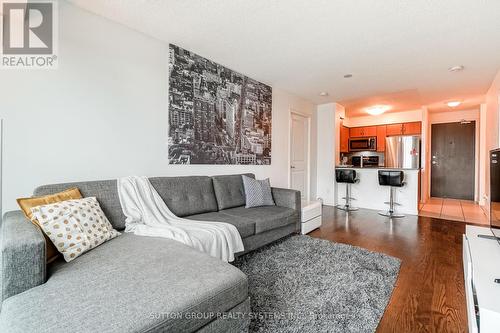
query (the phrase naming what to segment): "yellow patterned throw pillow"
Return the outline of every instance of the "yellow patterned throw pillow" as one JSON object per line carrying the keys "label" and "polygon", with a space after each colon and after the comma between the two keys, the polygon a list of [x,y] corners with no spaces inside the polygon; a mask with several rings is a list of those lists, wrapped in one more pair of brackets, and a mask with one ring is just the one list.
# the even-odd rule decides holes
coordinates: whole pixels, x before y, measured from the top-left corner
{"label": "yellow patterned throw pillow", "polygon": [[[32,215],[31,209],[38,206],[43,205],[51,204],[67,200],[79,199],[83,198],[78,188],[74,187],[58,193],[43,196],[26,198],[20,198],[16,200],[27,218],[32,221],[33,224],[40,228],[40,223]],[[45,240],[46,244],[46,252],[47,264],[48,264],[56,260],[60,255],[48,236],[44,233]]]}
{"label": "yellow patterned throw pillow", "polygon": [[81,199],[64,201],[56,203],[38,206],[31,209],[33,215],[38,221],[43,231],[50,239],[67,262],[113,238],[121,234],[112,227],[104,214],[95,196]]}

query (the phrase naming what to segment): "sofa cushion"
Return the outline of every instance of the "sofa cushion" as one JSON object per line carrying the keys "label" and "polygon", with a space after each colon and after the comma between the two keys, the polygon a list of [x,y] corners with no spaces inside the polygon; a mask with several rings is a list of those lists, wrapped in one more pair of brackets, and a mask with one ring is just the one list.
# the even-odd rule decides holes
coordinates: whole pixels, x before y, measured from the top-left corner
{"label": "sofa cushion", "polygon": [[189,216],[185,217],[194,220],[203,221],[224,222],[229,223],[235,226],[240,234],[241,237],[243,238],[251,236],[255,234],[255,221],[241,217],[237,217],[225,214],[222,212],[213,212],[211,213],[207,213]]}
{"label": "sofa cushion", "polygon": [[100,246],[69,263],[56,262],[51,269],[50,276],[46,283],[4,300],[0,314],[0,332],[135,332],[156,331],[175,332],[194,331],[210,322],[213,318],[190,319],[186,316],[171,316],[178,313],[213,313],[224,312],[245,301],[248,296],[248,284],[246,276],[235,267],[175,241],[162,238],[142,237],[131,234],[124,234]]}
{"label": "sofa cushion", "polygon": [[[236,175],[226,175],[214,176],[212,177],[214,190],[216,197],[219,210],[242,206],[246,204],[243,182],[241,173]],[[255,178],[254,174],[243,174],[251,178]]]}
{"label": "sofa cushion", "polygon": [[217,203],[211,178],[206,176],[188,176],[186,177],[159,177],[149,178],[152,185],[171,211],[175,214],[180,217],[208,212],[217,212]]}
{"label": "sofa cushion", "polygon": [[125,217],[122,210],[117,191],[117,180],[104,180],[102,181],[94,181],[84,182],[66,183],[47,185],[41,186],[35,189],[34,194],[35,196],[39,196],[57,193],[75,187],[79,189],[83,197],[96,197],[103,211],[110,222],[115,229],[120,230],[125,228]]}
{"label": "sofa cushion", "polygon": [[296,223],[297,213],[295,210],[289,208],[277,206],[265,206],[261,207],[248,208],[242,207],[233,208],[222,211],[222,213],[239,218],[243,218],[251,220],[255,222],[255,234],[258,234],[268,230],[279,228],[287,225]]}

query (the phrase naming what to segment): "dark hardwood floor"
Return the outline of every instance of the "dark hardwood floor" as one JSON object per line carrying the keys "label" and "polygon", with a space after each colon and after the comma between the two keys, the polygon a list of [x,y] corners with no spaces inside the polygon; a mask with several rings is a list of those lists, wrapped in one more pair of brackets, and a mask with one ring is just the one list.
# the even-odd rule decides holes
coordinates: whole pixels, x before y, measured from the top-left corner
{"label": "dark hardwood floor", "polygon": [[311,236],[354,245],[393,256],[402,260],[402,266],[390,302],[376,332],[467,332],[467,325],[462,256],[462,235],[465,231],[465,223],[424,217],[410,216],[390,222],[388,218],[380,216],[375,211],[361,210],[348,214],[332,207],[324,206],[322,227],[309,234]]}

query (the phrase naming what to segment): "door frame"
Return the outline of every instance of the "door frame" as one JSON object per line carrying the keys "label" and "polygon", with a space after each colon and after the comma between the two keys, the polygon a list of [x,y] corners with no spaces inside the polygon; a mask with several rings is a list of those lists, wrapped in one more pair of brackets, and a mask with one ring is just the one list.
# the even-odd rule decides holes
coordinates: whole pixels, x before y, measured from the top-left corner
{"label": "door frame", "polygon": [[431,114],[429,118],[427,147],[429,154],[427,159],[426,157],[426,167],[429,171],[427,177],[428,184],[427,189],[427,198],[431,198],[432,167],[431,168],[432,154],[432,124],[454,123],[458,123],[463,120],[468,121],[475,121],[475,134],[474,163],[474,167],[475,171],[474,176],[474,202],[479,202],[479,156],[480,127],[479,110],[468,110],[465,111],[446,112],[443,117],[440,117],[436,114]]}
{"label": "door frame", "polygon": [[311,115],[301,112],[291,107],[289,109],[289,124],[288,129],[289,133],[288,156],[288,162],[287,166],[288,170],[288,188],[291,188],[291,160],[292,138],[292,116],[295,115],[304,118],[307,124],[307,134],[306,136],[308,141],[306,146],[307,148],[307,158],[306,162],[307,170],[306,174],[307,180],[305,200],[310,201],[311,183]]}

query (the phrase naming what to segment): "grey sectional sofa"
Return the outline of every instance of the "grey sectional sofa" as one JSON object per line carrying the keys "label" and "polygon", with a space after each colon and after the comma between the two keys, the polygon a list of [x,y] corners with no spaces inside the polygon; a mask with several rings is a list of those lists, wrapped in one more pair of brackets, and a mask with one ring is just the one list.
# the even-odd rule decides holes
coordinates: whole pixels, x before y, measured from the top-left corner
{"label": "grey sectional sofa", "polygon": [[[172,240],[161,238],[142,237],[124,233],[67,264],[62,259],[46,266],[44,237],[40,231],[18,211],[5,213],[0,230],[0,287],[2,303],[0,313],[0,332],[239,332],[248,330],[250,312],[247,277],[233,266]],[[241,175],[149,178],[152,184],[170,209],[178,216],[196,220],[221,221],[233,224],[240,232],[247,252],[300,230],[300,192],[292,190],[273,188],[272,193],[277,206],[262,207],[246,209]],[[76,186],[84,196],[96,196],[112,225],[119,230],[124,229],[124,218],[119,202],[115,180],[109,180],[40,186],[33,195],[46,195]]]}

